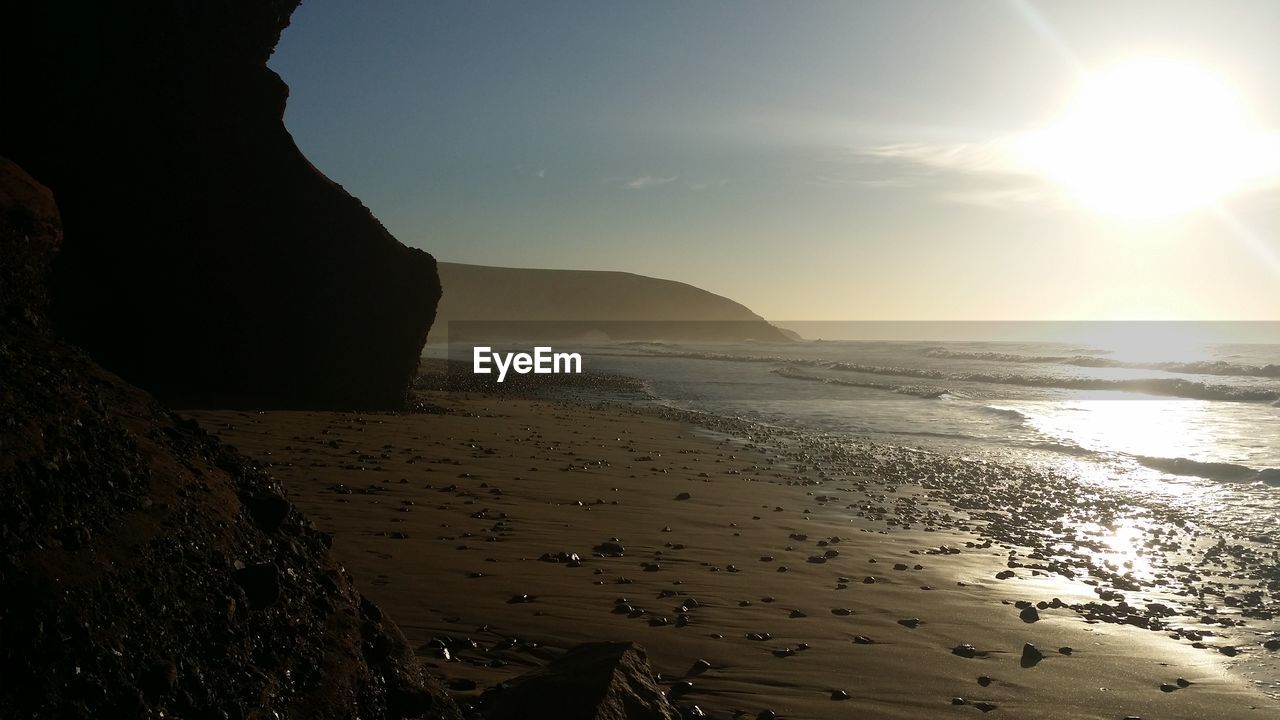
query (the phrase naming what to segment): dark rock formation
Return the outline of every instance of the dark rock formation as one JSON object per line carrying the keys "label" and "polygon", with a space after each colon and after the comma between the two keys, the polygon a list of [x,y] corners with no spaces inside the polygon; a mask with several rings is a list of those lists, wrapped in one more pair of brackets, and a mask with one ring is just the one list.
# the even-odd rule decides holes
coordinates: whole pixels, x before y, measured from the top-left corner
{"label": "dark rock formation", "polygon": [[44,280],[62,236],[52,196],[9,161],[0,159],[0,589],[0,716],[28,718],[284,717],[305,718],[461,718],[458,710],[415,661],[400,631],[354,589],[350,577],[328,556],[328,538],[310,528],[269,476],[188,422],[166,412],[151,397],[94,364],[85,353],[63,341],[47,322]]}
{"label": "dark rock formation", "polygon": [[94,0],[49,0],[7,4],[0,12],[0,104],[0,150],[54,192],[64,222],[65,244],[54,271],[53,316],[62,331],[103,366],[178,406],[397,408],[402,405],[440,295],[432,256],[396,242],[361,203],[309,165],[281,122],[288,88],[265,64],[298,0],[223,2],[180,0],[140,3],[105,3]]}
{"label": "dark rock formation", "polygon": [[643,649],[630,642],[600,642],[577,646],[549,665],[521,676],[499,688],[487,692],[481,699],[486,720],[524,720],[528,718],[556,718],[560,720],[676,720],[679,716],[660,689]]}
{"label": "dark rock formation", "polygon": [[488,267],[442,262],[438,267],[444,292],[430,341],[459,341],[459,337],[446,337],[449,321],[463,341],[488,335],[501,339],[529,332],[546,338],[583,336],[587,339],[640,340],[673,340],[723,342],[747,340],[785,342],[796,339],[737,302],[684,283],[621,272]]}

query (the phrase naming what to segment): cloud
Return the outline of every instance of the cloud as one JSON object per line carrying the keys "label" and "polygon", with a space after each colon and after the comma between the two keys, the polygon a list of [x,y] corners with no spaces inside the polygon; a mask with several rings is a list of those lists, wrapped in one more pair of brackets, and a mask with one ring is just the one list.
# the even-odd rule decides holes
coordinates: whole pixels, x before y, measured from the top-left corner
{"label": "cloud", "polygon": [[933,144],[908,143],[892,144],[854,150],[854,155],[866,162],[900,163],[936,173],[946,172],[988,175],[1034,175],[1034,170],[1019,159],[1018,146],[1021,139],[1014,137],[977,143]]}
{"label": "cloud", "polygon": [[[1206,199],[1241,192],[1255,192],[1280,186],[1280,134],[1273,132],[1255,133],[1202,144],[1200,155],[1193,154],[1181,137],[1154,137],[1146,146],[1133,139],[1116,149],[1107,144],[1107,137],[1062,137],[1043,132],[1008,135],[982,142],[956,143],[898,143],[851,149],[845,157],[845,167],[858,185],[873,188],[921,188],[945,202],[1001,208],[1028,207],[1047,209],[1088,201],[1090,194],[1124,196],[1135,184],[1166,189],[1151,192],[1152,197],[1176,197],[1181,185],[1206,189],[1197,193]],[[1214,160],[1197,166],[1196,158]],[[1120,158],[1110,167],[1117,152]]]}
{"label": "cloud", "polygon": [[634,190],[643,190],[668,184],[674,182],[679,179],[678,176],[661,177],[645,175],[632,179],[626,183],[626,188]]}
{"label": "cloud", "polygon": [[1034,207],[1052,208],[1061,202],[1061,192],[1026,159],[1021,149],[1025,136],[1014,135],[981,142],[959,143],[899,143],[852,149],[851,154],[854,166],[860,170],[857,185],[873,188],[922,188],[944,202],[993,208]]}

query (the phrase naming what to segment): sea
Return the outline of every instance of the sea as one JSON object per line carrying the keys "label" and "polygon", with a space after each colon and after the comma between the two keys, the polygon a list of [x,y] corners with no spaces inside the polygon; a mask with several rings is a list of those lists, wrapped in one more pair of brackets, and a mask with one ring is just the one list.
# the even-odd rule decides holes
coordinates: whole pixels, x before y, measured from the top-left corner
{"label": "sea", "polygon": [[1216,342],[1181,326],[1113,325],[1091,342],[1051,340],[847,340],[803,339],[797,342],[716,344],[645,342],[596,345],[583,351],[591,370],[638,378],[655,402],[686,410],[747,419],[758,423],[1009,464],[1045,467],[1210,519],[1213,525],[1250,535],[1280,524],[1280,336],[1276,342]]}

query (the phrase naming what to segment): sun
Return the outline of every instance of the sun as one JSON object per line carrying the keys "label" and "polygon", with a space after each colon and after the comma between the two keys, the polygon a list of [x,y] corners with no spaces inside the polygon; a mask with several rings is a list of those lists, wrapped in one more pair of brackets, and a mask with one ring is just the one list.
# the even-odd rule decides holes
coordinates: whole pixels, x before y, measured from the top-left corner
{"label": "sun", "polygon": [[1020,144],[1020,155],[1042,175],[1062,186],[1082,205],[1105,214],[1136,220],[1165,218],[1205,206],[1273,171],[1280,155],[1275,138],[1250,128],[1241,100],[1227,83],[1200,65],[1170,59],[1144,59],[1121,63],[1088,79],[1066,112],[1049,128],[1026,136]]}

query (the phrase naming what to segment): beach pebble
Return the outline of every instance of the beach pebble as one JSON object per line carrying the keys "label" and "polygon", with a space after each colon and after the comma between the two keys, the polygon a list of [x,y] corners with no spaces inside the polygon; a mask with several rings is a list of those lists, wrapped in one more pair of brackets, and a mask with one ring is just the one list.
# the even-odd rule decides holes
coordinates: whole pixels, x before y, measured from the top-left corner
{"label": "beach pebble", "polygon": [[951,698],[951,704],[957,706],[966,705],[967,701],[963,698],[958,696]]}
{"label": "beach pebble", "polygon": [[856,635],[853,639],[853,643],[856,644],[867,645],[874,644],[874,641],[868,637],[863,635]]}
{"label": "beach pebble", "polygon": [[1036,646],[1030,643],[1025,643],[1022,649],[1021,658],[1022,666],[1027,667],[1032,666],[1043,660],[1045,656],[1039,650]]}
{"label": "beach pebble", "polygon": [[691,666],[687,674],[690,675],[697,675],[705,672],[712,667],[710,662],[704,659],[697,659]]}
{"label": "beach pebble", "polygon": [[594,551],[603,555],[613,557],[623,557],[625,550],[624,546],[617,542],[612,541],[608,541],[595,546]]}
{"label": "beach pebble", "polygon": [[977,654],[976,648],[970,644],[962,644],[954,647],[951,652],[955,655],[967,658],[974,658]]}
{"label": "beach pebble", "polygon": [[1034,623],[1040,620],[1039,612],[1035,606],[1028,605],[1018,614],[1022,621],[1029,624]]}
{"label": "beach pebble", "polygon": [[849,695],[846,691],[837,689],[832,691],[830,697],[832,701],[840,701],[849,699]]}
{"label": "beach pebble", "polygon": [[989,676],[983,675],[976,678],[979,685],[984,687],[989,686],[992,682],[992,678]]}
{"label": "beach pebble", "polygon": [[898,620],[898,624],[905,626],[903,627],[913,628],[913,629],[919,626],[922,621],[918,618],[913,617],[911,618],[906,618]]}

